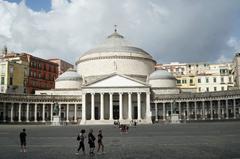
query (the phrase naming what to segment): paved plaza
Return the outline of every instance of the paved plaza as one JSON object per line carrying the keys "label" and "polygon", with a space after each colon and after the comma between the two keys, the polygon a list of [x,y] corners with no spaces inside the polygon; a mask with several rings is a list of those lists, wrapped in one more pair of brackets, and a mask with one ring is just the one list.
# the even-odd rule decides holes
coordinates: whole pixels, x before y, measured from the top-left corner
{"label": "paved plaza", "polygon": [[[234,122],[219,122],[179,124],[168,124],[140,125],[135,128],[131,127],[128,134],[121,134],[118,128],[114,128],[113,126],[67,126],[57,127],[40,125],[36,126],[30,125],[26,126],[18,125],[0,125],[0,158],[3,159],[76,159],[80,158],[113,159],[123,159],[144,158],[163,159],[180,158],[184,159],[188,158],[193,159],[213,159],[240,159],[240,124],[239,120]],[[106,153],[93,156],[92,158],[88,154],[84,156],[80,153],[79,157],[75,155],[77,142],[76,137],[81,128],[89,129],[94,128],[94,134],[97,135],[97,130],[101,128],[103,129],[104,141]],[[26,128],[27,134],[27,140],[28,150],[25,154],[20,152],[19,143],[19,133],[23,128]],[[89,151],[87,141],[85,141],[87,151]]]}

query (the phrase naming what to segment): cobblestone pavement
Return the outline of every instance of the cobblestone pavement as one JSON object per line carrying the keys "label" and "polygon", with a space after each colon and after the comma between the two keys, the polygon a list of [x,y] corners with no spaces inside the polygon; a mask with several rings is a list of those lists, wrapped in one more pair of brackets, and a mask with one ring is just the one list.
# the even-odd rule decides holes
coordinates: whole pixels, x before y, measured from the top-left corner
{"label": "cobblestone pavement", "polygon": [[[152,125],[140,125],[135,128],[131,127],[128,134],[121,134],[118,128],[114,128],[113,126],[69,126],[55,127],[51,126],[13,125],[0,125],[0,159],[78,159],[82,158],[87,159],[91,158],[96,159],[156,159],[173,159],[177,158],[184,159],[240,159],[240,121],[235,122],[220,122],[198,123],[163,125],[158,124]],[[91,128],[95,129],[93,134],[97,135],[97,131],[101,128],[103,130],[104,140],[103,138],[106,152],[105,154],[97,154],[93,156],[80,154],[76,157],[75,153],[77,146],[76,136],[81,128],[85,128],[87,131]],[[26,153],[20,153],[18,133],[23,129],[21,128],[26,128],[27,135],[27,145],[28,149]],[[88,145],[86,140],[85,143],[87,152],[88,150]]]}

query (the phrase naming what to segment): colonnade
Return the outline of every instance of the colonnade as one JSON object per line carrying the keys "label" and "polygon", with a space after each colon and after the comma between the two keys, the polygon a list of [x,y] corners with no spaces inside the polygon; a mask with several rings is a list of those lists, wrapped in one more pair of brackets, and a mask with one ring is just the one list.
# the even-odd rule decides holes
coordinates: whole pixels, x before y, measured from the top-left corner
{"label": "colonnade", "polygon": [[[150,111],[150,93],[148,92],[99,92],[95,92],[87,93],[87,92],[82,94],[82,121],[86,121],[87,119],[87,114],[86,116],[87,109],[91,109],[90,116],[90,120],[93,121],[98,120],[98,119],[95,118],[95,113],[98,113],[95,111],[96,103],[96,94],[100,95],[100,102],[99,100],[100,106],[99,105],[100,111],[100,116],[99,120],[106,120],[110,120],[110,121],[114,120],[113,113],[113,95],[118,95],[118,100],[117,98],[118,103],[119,115],[118,113],[119,118],[116,120],[130,120],[134,119],[133,116],[133,101],[132,96],[134,93],[137,94],[137,120],[141,120],[146,119],[147,116]],[[105,105],[106,100],[104,100],[104,96],[108,96],[108,103],[109,108],[108,109],[109,111],[103,109],[107,107]],[[123,95],[127,93],[127,105],[123,105]],[[86,99],[87,95],[90,95],[91,103],[90,105],[87,105]],[[124,118],[124,113],[123,109],[125,108],[126,109],[127,107],[127,118]],[[143,107],[143,106],[142,102],[145,101],[144,106],[145,106],[144,115],[142,115]],[[146,99],[144,100],[143,99],[142,95],[144,94]]]}
{"label": "colonnade", "polygon": [[152,116],[155,116],[155,121],[163,120],[164,121],[171,118],[171,114],[179,114],[179,119],[182,120],[210,120],[219,119],[217,120],[224,119],[234,119],[239,118],[240,110],[240,99],[232,98],[234,99],[230,99],[198,100],[191,100],[183,101],[185,100],[177,101],[173,100],[169,101],[155,101],[154,103],[154,107],[152,107],[152,111],[156,113]]}
{"label": "colonnade", "polygon": [[[45,122],[47,121],[52,122],[53,118],[53,107],[54,103],[16,103],[18,102],[13,103],[5,102],[1,102],[0,105],[2,104],[3,107],[2,112],[2,121],[5,122],[9,121],[12,122],[31,122]],[[78,112],[78,103],[58,103],[59,107],[60,107],[58,116],[59,115],[61,117],[61,114],[64,112],[64,117],[61,118],[64,118],[65,118],[65,122],[69,122],[70,120],[69,111],[70,106],[74,106],[73,114],[73,118],[71,118],[72,123],[73,122],[77,122],[78,117],[79,119]],[[32,115],[31,117],[29,116]]]}

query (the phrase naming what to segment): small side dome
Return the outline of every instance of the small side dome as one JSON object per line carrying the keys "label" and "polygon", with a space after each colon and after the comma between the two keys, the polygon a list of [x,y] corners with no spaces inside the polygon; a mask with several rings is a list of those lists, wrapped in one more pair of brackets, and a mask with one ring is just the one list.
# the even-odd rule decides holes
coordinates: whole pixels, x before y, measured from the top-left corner
{"label": "small side dome", "polygon": [[175,88],[176,86],[176,78],[170,73],[165,70],[158,70],[154,71],[154,72],[150,74],[149,79],[149,84],[152,86],[150,87],[157,88]]}
{"label": "small side dome", "polygon": [[150,74],[149,79],[149,80],[160,79],[176,79],[171,73],[166,71],[167,70],[158,70],[154,71],[154,72]]}
{"label": "small side dome", "polygon": [[55,81],[55,89],[80,89],[82,84],[82,76],[75,71],[77,70],[75,70],[71,68],[69,69],[58,77]]}
{"label": "small side dome", "polygon": [[57,81],[74,80],[73,81],[77,80],[81,80],[82,78],[82,76],[78,74],[76,70],[71,68],[69,69],[58,77],[56,80]]}

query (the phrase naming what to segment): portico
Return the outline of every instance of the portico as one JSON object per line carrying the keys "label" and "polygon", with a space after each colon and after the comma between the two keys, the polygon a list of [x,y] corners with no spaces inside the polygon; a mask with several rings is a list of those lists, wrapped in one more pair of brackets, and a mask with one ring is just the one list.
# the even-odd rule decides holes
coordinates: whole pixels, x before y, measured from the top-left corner
{"label": "portico", "polygon": [[110,123],[112,124],[114,120],[118,120],[123,123],[125,122],[129,123],[132,120],[136,120],[143,123],[151,123],[150,102],[150,87],[142,82],[120,75],[115,74],[104,79],[90,84],[82,88],[82,99],[86,99],[82,103],[82,108],[86,111],[82,111],[82,119],[81,123],[88,124],[99,124],[104,123],[102,124]]}

